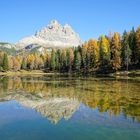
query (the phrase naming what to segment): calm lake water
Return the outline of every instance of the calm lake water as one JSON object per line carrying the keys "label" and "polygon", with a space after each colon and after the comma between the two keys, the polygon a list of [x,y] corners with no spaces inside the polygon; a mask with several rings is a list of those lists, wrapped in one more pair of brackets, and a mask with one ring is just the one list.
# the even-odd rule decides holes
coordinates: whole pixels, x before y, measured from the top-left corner
{"label": "calm lake water", "polygon": [[58,77],[60,76],[54,77],[40,76],[32,77],[26,76],[22,77],[18,76],[10,77],[1,76],[0,79],[0,140],[140,140],[140,80],[105,78],[90,78]]}

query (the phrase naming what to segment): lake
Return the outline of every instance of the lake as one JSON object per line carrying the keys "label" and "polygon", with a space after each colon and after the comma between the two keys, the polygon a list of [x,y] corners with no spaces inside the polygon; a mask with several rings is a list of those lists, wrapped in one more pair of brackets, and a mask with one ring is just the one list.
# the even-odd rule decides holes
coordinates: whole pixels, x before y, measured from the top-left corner
{"label": "lake", "polygon": [[4,76],[0,76],[0,140],[140,140],[140,81],[127,78],[91,77],[51,76],[10,76],[8,77]]}

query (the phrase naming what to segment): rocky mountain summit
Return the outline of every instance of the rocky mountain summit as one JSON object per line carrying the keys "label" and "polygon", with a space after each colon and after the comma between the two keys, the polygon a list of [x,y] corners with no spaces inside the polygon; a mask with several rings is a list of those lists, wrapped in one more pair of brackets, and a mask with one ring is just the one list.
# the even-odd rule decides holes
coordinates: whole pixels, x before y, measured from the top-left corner
{"label": "rocky mountain summit", "polygon": [[35,35],[34,35],[27,37],[24,38],[16,43],[16,47],[20,49],[25,47],[29,45],[39,45],[47,48],[54,47],[61,48],[68,47],[77,46],[82,44],[82,42],[78,34],[74,32],[74,31],[71,26],[67,24],[63,26],[59,24],[56,20],[52,20],[50,24],[39,31],[36,32]]}

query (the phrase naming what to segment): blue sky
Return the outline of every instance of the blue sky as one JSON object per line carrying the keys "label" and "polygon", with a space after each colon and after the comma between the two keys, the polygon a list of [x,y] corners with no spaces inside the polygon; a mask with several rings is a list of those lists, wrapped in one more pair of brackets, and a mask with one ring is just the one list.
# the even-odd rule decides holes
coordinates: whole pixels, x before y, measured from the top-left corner
{"label": "blue sky", "polygon": [[26,36],[34,34],[38,30],[45,26],[53,19],[55,19],[63,25],[66,23],[70,24],[73,28],[80,36],[83,41],[87,40],[91,38],[97,38],[101,35],[108,34],[109,30],[113,32],[117,31],[121,33],[126,29],[127,30],[131,29],[133,25],[136,29],[140,24],[140,0],[0,0],[0,41],[5,41],[13,43]]}

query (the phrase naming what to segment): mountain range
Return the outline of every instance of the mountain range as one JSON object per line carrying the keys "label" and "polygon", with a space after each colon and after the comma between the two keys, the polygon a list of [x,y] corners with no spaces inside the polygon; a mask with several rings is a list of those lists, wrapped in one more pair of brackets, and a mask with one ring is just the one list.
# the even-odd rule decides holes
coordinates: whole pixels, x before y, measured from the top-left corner
{"label": "mountain range", "polygon": [[70,25],[66,24],[63,26],[56,21],[57,20],[52,20],[49,25],[48,25],[35,33],[35,34],[24,38],[20,40],[14,44],[2,42],[0,44],[0,50],[4,50],[8,51],[12,49],[12,51],[26,50],[30,50],[35,48],[39,48],[38,52],[39,51],[43,51],[45,47],[46,48],[61,48],[74,47],[78,46],[82,44],[82,42],[78,34],[74,31]]}

